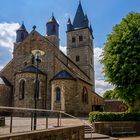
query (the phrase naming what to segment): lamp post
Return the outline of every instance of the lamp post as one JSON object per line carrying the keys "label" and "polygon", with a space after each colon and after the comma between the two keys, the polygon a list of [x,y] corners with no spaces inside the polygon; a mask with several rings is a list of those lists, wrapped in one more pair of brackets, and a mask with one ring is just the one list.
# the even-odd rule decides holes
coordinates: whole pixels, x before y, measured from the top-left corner
{"label": "lamp post", "polygon": [[[35,82],[34,97],[34,102],[35,100],[34,104],[34,108],[37,109],[37,100],[39,96],[39,80],[38,76],[39,72],[38,73],[39,63],[41,63],[40,55],[41,56],[45,54],[43,51],[39,50],[33,50],[32,53],[35,57],[36,65],[36,75]],[[36,130],[37,117],[36,116],[36,112],[35,110],[34,117],[34,130]]]}

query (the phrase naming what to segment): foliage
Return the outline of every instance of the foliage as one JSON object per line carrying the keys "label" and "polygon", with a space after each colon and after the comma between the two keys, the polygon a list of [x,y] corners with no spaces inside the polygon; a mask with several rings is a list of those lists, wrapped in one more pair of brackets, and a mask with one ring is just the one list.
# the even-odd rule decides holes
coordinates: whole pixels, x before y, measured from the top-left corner
{"label": "foliage", "polygon": [[89,117],[90,122],[105,121],[140,121],[140,113],[136,113],[132,112],[134,113],[123,112],[119,113],[121,112],[117,113],[109,112],[90,112]]}
{"label": "foliage", "polygon": [[103,98],[106,99],[118,99],[119,98],[118,95],[119,90],[118,92],[115,88],[114,90],[108,90],[103,94]]}
{"label": "foliage", "polygon": [[140,13],[136,13],[132,12],[134,13],[130,13],[125,17],[127,18],[123,18],[120,24],[116,25],[113,29],[112,33],[108,35],[107,42],[106,40],[104,51],[103,51],[101,63],[104,65],[104,71],[107,81],[114,85],[119,92],[118,97],[122,99],[129,105],[130,109],[133,109],[135,100],[140,100]]}

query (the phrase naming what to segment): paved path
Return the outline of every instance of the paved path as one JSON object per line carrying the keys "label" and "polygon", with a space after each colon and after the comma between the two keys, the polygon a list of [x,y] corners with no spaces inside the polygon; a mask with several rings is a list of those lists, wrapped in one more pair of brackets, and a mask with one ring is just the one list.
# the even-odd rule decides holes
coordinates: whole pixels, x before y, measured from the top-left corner
{"label": "paved path", "polygon": [[131,137],[119,138],[119,140],[140,140],[140,136],[134,136],[136,137]]}

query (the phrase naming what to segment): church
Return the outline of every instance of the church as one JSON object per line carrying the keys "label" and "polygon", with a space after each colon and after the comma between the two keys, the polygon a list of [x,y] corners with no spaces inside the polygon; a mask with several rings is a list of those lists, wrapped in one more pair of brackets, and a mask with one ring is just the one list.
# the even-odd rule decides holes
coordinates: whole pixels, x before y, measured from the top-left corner
{"label": "church", "polygon": [[[64,111],[71,114],[86,114],[92,111],[99,110],[103,110],[104,102],[102,97],[95,93],[94,63],[93,36],[93,31],[91,25],[89,25],[89,21],[88,17],[84,12],[82,6],[80,1],[73,21],[69,18],[67,22],[67,29],[66,33],[67,39],[67,56],[59,49],[59,25],[53,14],[46,24],[46,35],[42,35],[36,31],[36,27],[34,26],[32,31],[29,34],[24,24],[23,23],[16,32],[16,40],[14,44],[13,55],[12,59],[0,72],[0,106],[8,106],[28,108],[35,108],[35,99],[36,101],[36,108],[40,109],[55,110],[59,110]],[[37,58],[33,52],[37,51],[39,52]],[[36,90],[36,78],[38,78],[37,85],[38,88]]]}

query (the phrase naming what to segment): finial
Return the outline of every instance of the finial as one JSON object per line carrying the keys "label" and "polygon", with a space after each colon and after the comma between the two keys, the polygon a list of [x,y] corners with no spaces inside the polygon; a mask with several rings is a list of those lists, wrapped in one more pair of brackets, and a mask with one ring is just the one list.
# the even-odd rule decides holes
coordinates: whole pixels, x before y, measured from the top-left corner
{"label": "finial", "polygon": [[79,0],[79,4],[81,4],[81,0]]}
{"label": "finial", "polygon": [[33,26],[33,31],[35,31],[36,27],[36,25]]}

